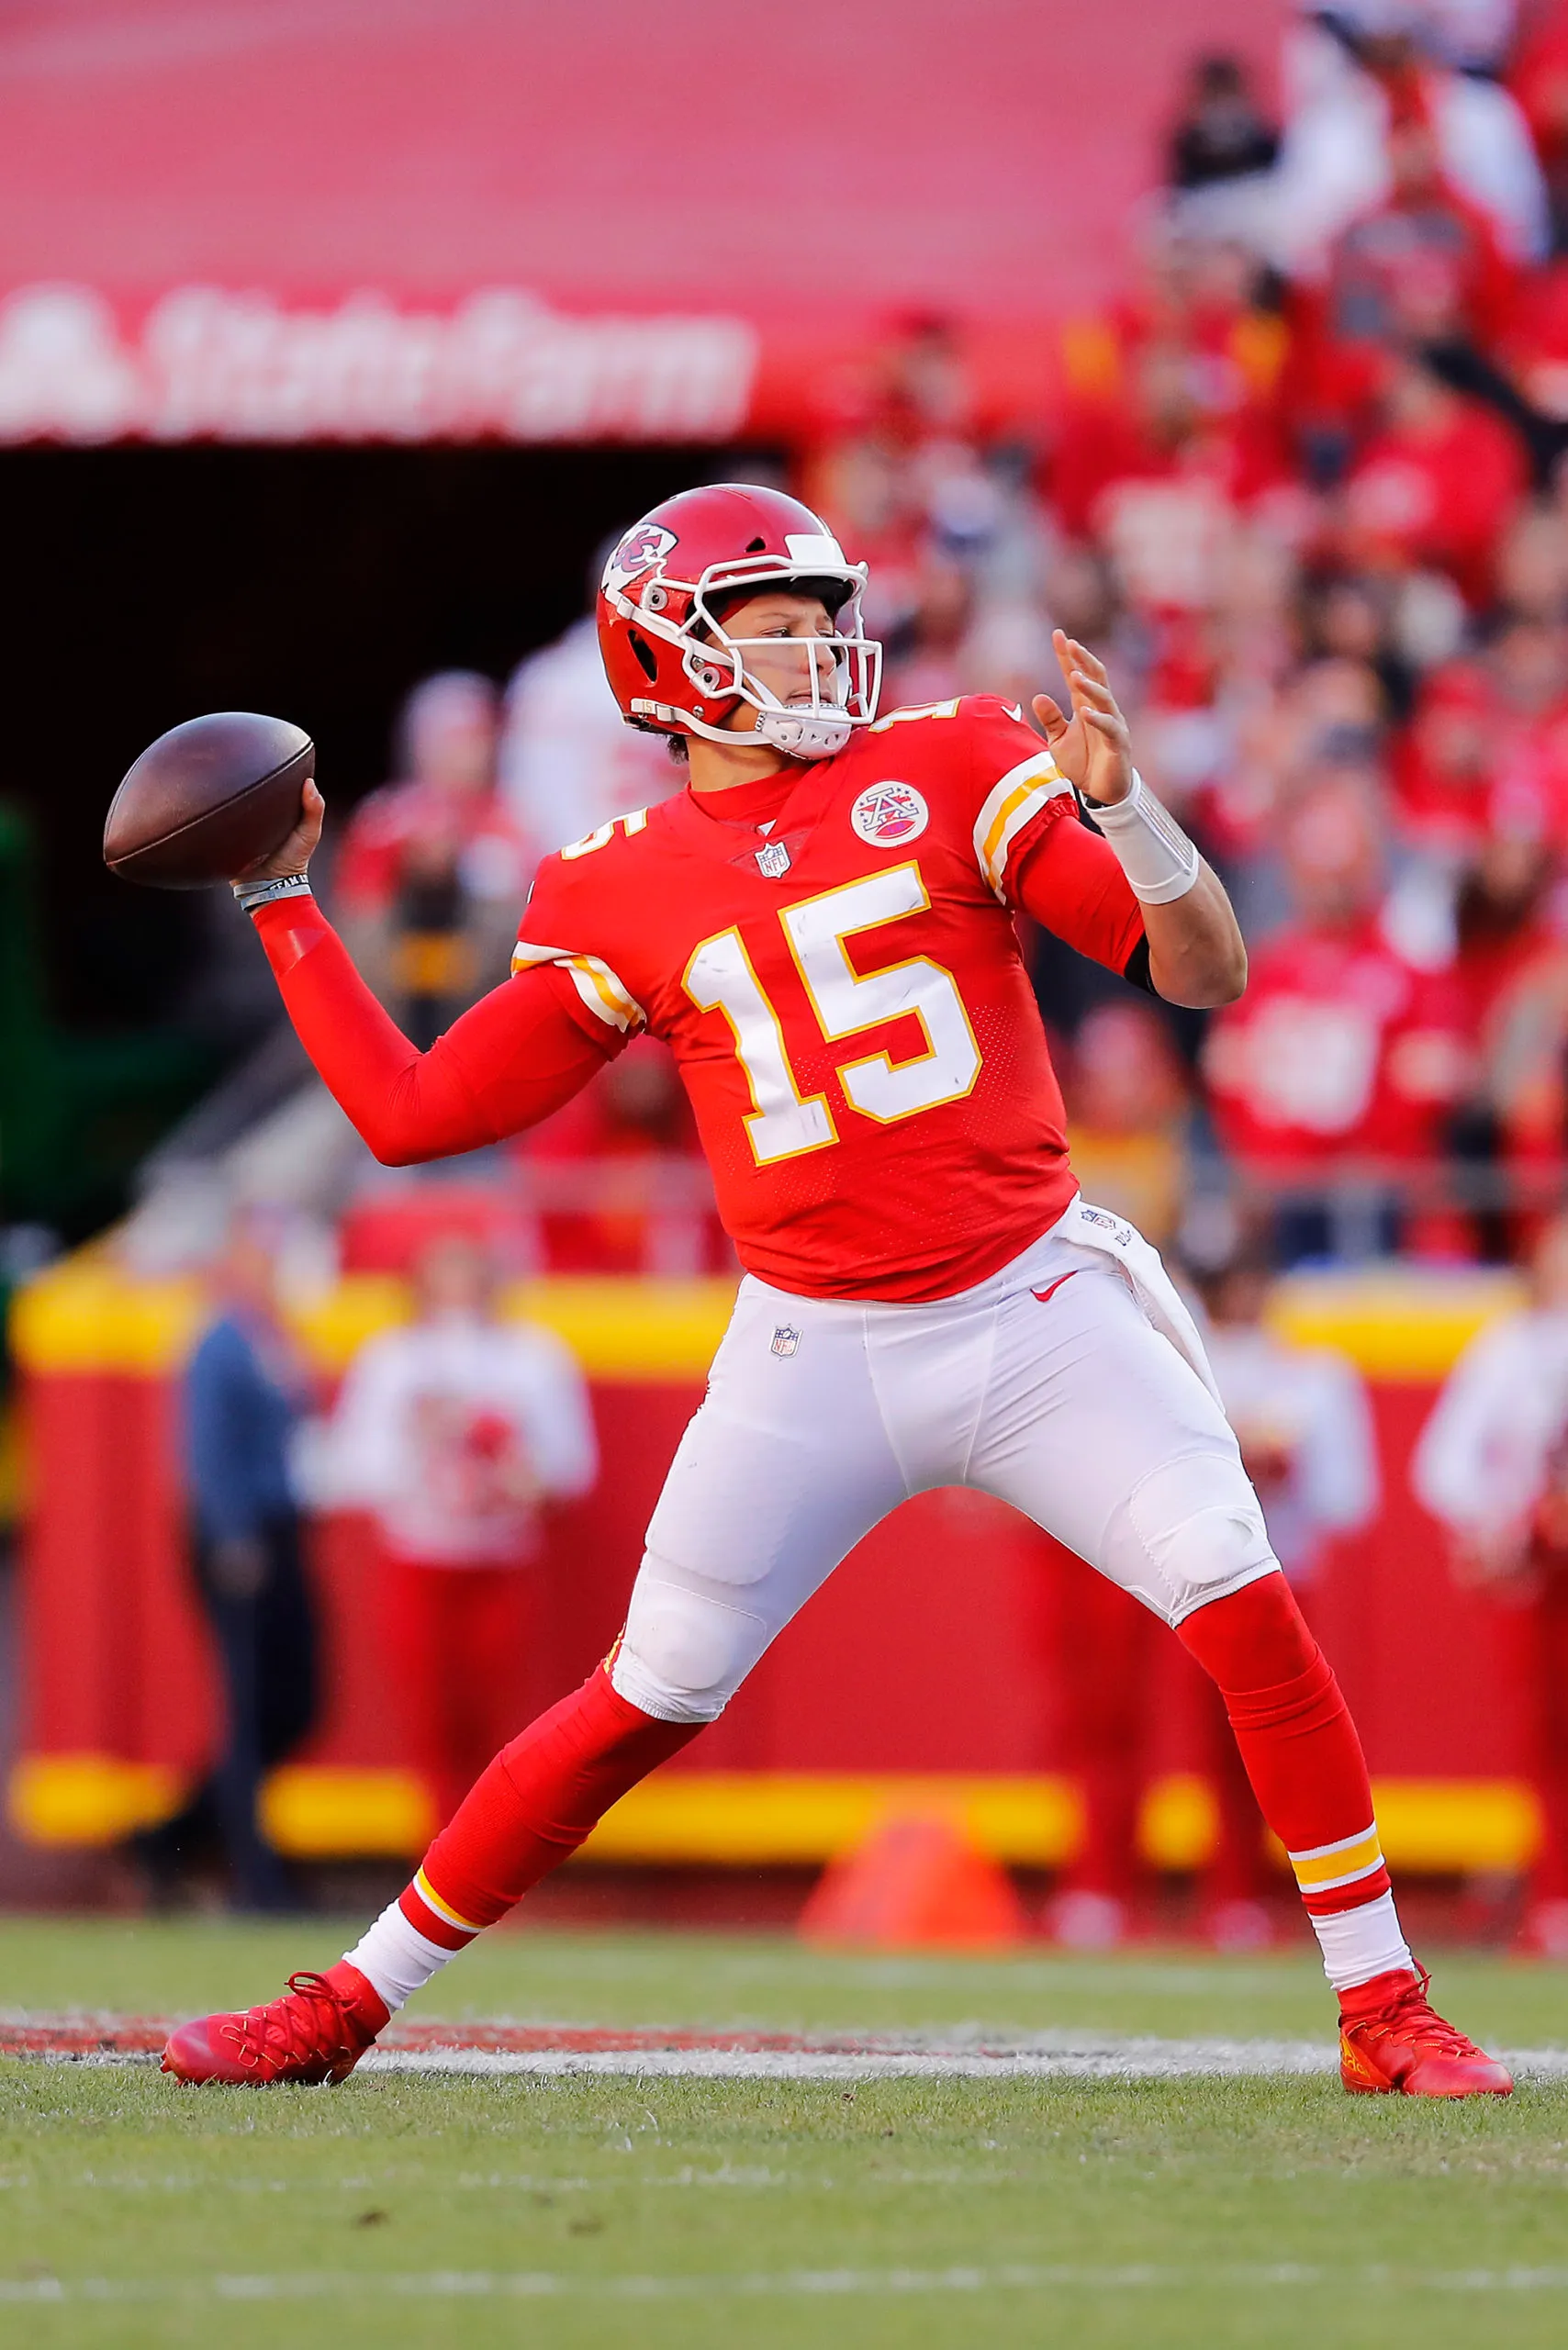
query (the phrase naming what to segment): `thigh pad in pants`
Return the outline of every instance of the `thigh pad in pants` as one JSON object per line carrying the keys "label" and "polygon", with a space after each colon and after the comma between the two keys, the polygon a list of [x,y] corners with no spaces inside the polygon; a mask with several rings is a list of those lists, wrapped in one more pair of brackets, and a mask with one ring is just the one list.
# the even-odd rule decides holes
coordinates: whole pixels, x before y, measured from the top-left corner
{"label": "thigh pad in pants", "polygon": [[646,1550],[611,1672],[618,1694],[659,1719],[714,1719],[764,1651],[856,1542],[906,1494],[873,1394],[857,1315],[845,1308],[813,1309],[811,1301],[788,1300],[796,1351],[779,1356],[770,1347],[778,1316],[777,1293],[748,1282],[715,1364],[708,1398],[685,1432],[648,1528]]}
{"label": "thigh pad in pants", "polygon": [[1258,1501],[1225,1416],[1194,1371],[1149,1324],[1122,1281],[1076,1248],[1059,1252],[1063,1270],[1078,1273],[1052,1290],[1012,1300],[1001,1314],[992,1393],[971,1472],[972,1482],[1009,1501],[1170,1624],[1277,1567]]}

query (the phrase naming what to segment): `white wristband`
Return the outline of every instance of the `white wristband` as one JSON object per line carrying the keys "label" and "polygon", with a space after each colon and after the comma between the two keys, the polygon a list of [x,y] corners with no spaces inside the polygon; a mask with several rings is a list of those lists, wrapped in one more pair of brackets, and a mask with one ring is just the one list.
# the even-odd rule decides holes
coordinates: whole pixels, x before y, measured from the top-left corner
{"label": "white wristband", "polygon": [[237,880],[230,885],[236,901],[244,912],[252,913],[264,904],[286,899],[312,895],[311,886],[307,875],[302,873],[251,882]]}
{"label": "white wristband", "polygon": [[1131,790],[1116,803],[1088,802],[1091,814],[1115,854],[1137,899],[1147,904],[1166,904],[1187,893],[1195,884],[1202,865],[1198,851],[1147,787],[1135,768]]}

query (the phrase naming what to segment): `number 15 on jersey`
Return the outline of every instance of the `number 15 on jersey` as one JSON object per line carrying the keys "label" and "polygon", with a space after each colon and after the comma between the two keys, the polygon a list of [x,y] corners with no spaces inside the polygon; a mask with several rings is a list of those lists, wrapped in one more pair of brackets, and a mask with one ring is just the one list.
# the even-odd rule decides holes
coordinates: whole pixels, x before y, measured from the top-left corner
{"label": "number 15 on jersey", "polygon": [[[886,1051],[848,1062],[837,1071],[846,1098],[854,1111],[886,1125],[965,1097],[976,1083],[982,1059],[953,974],[927,957],[917,957],[867,974],[854,969],[845,942],[859,932],[928,911],[931,903],[917,865],[909,862],[778,910],[778,918],[824,1038],[834,1043],[903,1017],[917,1019],[926,1041],[926,1051],[896,1064]],[[682,979],[686,993],[700,1011],[718,1010],[728,1023],[755,1106],[745,1123],[758,1167],[834,1145],[840,1138],[825,1095],[801,1095],[788,1057],[780,1019],[756,972],[738,928],[731,928],[700,943],[691,957]]]}

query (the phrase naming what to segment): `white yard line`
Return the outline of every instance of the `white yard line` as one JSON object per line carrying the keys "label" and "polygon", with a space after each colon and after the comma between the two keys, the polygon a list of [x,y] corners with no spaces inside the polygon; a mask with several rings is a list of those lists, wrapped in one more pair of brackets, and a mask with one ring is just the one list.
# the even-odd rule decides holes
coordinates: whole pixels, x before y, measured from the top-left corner
{"label": "white yard line", "polygon": [[635,2300],[882,2297],[1078,2291],[1094,2293],[1165,2291],[1189,2286],[1239,2294],[1314,2288],[1349,2293],[1568,2294],[1568,2266],[1428,2270],[1394,2266],[1146,2265],[1114,2266],[1011,2264],[936,2268],[832,2269],[708,2275],[605,2275],[545,2272],[436,2271],[410,2274],[328,2271],[188,2277],[0,2280],[0,2306],[113,2303],[245,2303],[382,2298],[442,2300],[570,2299]]}
{"label": "white yard line", "polygon": [[[815,2081],[929,2078],[1158,2081],[1193,2078],[1255,2078],[1335,2074],[1338,2051],[1306,2042],[1137,2041],[1081,2048],[992,2051],[931,2048],[862,2051],[657,2049],[583,2052],[375,2049],[361,2062],[360,2072],[434,2076],[512,2075]],[[1568,2079],[1568,2050],[1505,2052],[1503,2059],[1520,2078]]]}
{"label": "white yard line", "polygon": [[466,2049],[375,2050],[361,2063],[364,2072],[442,2076],[487,2074],[846,2082],[906,2078],[1147,2080],[1225,2076],[1249,2077],[1331,2072],[1338,2065],[1335,2052],[1314,2042],[1139,2042],[1093,2046],[993,2049],[870,2046],[860,2050],[703,2048],[518,2052]]}
{"label": "white yard line", "polygon": [[[780,2038],[784,2044],[757,2046],[744,2033],[731,2044],[717,2031],[696,2045],[661,2045],[651,2038],[628,2036],[626,2044],[581,2047],[575,2028],[562,2027],[563,2045],[536,2044],[548,2034],[540,2027],[518,2028],[531,2044],[514,2048],[463,2044],[463,2027],[454,2025],[452,2045],[379,2046],[364,2057],[358,2071],[368,2076],[586,2077],[846,2082],[906,2078],[1030,2079],[1120,2082],[1325,2076],[1337,2070],[1337,2050],[1327,2041],[1186,2039],[1070,2034],[869,2034],[857,2042],[842,2034]],[[43,2043],[11,2052],[23,2057],[93,2066],[151,2065],[158,2061],[147,2038],[140,2046],[98,2048],[84,2030],[84,2019],[11,2018]],[[1518,2076],[1543,2081],[1568,2078],[1568,2049],[1501,2052]],[[92,2023],[110,2033],[119,2020],[95,2017]]]}

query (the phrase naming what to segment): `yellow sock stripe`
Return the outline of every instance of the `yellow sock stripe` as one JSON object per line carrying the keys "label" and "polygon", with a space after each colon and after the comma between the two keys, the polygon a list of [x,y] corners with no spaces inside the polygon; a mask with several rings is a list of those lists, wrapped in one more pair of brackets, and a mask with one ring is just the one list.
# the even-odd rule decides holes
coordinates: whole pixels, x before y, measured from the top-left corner
{"label": "yellow sock stripe", "polygon": [[1300,1852],[1291,1852],[1289,1858],[1299,1886],[1304,1893],[1330,1890],[1373,1873],[1383,1864],[1376,1825],[1339,1842]]}
{"label": "yellow sock stripe", "polygon": [[483,1930],[481,1926],[459,1914],[435,1892],[422,1868],[416,1872],[414,1886],[420,1898],[442,1919],[457,1930],[476,1934]]}

